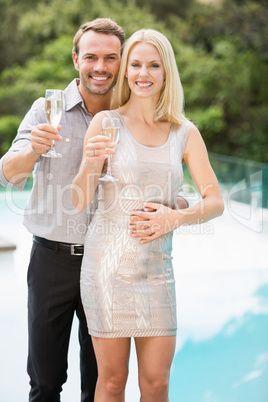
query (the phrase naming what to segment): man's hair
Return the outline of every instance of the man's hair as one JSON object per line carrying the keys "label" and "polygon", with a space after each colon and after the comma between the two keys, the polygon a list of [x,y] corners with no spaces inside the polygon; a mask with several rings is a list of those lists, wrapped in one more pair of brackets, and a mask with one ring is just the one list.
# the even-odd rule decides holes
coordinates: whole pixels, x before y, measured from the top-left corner
{"label": "man's hair", "polygon": [[123,29],[114,21],[108,18],[97,18],[97,19],[85,23],[81,25],[74,37],[73,42],[73,48],[72,52],[77,54],[78,56],[79,52],[79,44],[80,40],[84,33],[91,30],[98,33],[108,34],[117,36],[120,41],[122,47],[124,43],[125,39],[125,35]]}
{"label": "man's hair", "polygon": [[154,116],[156,121],[157,119],[173,122],[180,125],[185,119],[183,112],[184,101],[183,90],[173,50],[171,45],[167,38],[161,33],[153,29],[142,29],[133,33],[129,39],[125,43],[122,56],[117,82],[112,100],[112,109],[115,109],[125,104],[129,100],[131,92],[125,75],[127,68],[129,55],[134,46],[139,43],[148,43],[154,45],[158,51],[162,61],[165,72],[165,79],[156,108]]}

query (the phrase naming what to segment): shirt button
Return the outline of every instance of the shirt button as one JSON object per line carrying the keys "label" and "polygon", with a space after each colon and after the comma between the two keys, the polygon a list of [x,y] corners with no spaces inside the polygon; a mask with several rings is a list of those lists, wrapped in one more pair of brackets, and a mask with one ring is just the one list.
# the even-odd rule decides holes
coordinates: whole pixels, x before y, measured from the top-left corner
{"label": "shirt button", "polygon": [[67,142],[65,143],[67,143],[71,142],[70,141],[69,137],[68,139],[67,137],[65,141]]}

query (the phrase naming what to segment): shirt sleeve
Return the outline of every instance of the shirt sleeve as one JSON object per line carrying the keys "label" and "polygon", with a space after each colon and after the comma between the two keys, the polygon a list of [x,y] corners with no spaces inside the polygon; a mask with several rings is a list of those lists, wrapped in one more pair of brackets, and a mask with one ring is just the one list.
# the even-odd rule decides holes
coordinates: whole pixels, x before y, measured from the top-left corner
{"label": "shirt sleeve", "polygon": [[11,146],[7,153],[0,159],[0,184],[6,187],[11,186],[21,191],[24,187],[26,183],[27,178],[21,182],[15,184],[7,181],[4,175],[3,170],[3,162],[6,156],[11,152],[17,152],[29,145],[31,138],[31,132],[33,128],[37,125],[45,122],[44,98],[40,98],[34,102],[31,108],[25,116],[18,129],[17,135],[13,141]]}
{"label": "shirt sleeve", "polygon": [[184,199],[187,205],[187,207],[189,207],[189,203],[186,197],[186,195],[182,187],[178,192],[176,196],[176,197],[180,197]]}

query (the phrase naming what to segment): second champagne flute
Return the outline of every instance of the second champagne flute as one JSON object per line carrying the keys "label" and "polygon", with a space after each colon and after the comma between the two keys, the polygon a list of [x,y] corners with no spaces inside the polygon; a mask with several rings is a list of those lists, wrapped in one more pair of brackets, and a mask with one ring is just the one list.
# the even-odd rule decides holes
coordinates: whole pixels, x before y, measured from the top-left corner
{"label": "second champagne flute", "polygon": [[[120,127],[120,122],[118,118],[104,118],[102,122],[102,135],[108,136],[112,142],[118,143],[119,139]],[[108,161],[107,172],[105,176],[99,179],[99,181],[104,182],[112,182],[117,181],[119,180],[112,176],[111,171],[111,156],[113,156],[109,154],[108,157]]]}
{"label": "second champagne flute", "polygon": [[[63,100],[63,94],[61,90],[55,89],[47,89],[45,95],[45,111],[46,117],[48,124],[49,124],[56,128],[60,122],[62,114]],[[48,157],[55,158],[63,156],[61,154],[56,152],[54,146],[54,141],[52,141],[51,149],[47,152],[41,156],[45,157]]]}

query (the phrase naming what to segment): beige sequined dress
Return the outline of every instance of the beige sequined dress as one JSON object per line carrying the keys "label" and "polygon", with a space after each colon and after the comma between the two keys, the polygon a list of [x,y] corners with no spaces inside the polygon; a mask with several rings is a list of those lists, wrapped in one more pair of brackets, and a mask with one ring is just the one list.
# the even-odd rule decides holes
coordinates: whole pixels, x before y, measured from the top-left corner
{"label": "beige sequined dress", "polygon": [[182,158],[191,123],[187,122],[180,126],[172,125],[167,142],[160,147],[148,147],[140,144],[133,138],[120,114],[115,111],[108,111],[107,115],[120,118],[120,142],[112,159],[112,173],[119,181],[115,183],[105,183],[99,185],[98,203],[96,211],[87,231],[81,274],[81,295],[90,335],[106,338],[121,337],[171,336],[177,334],[175,285],[172,262],[172,231],[151,243],[140,244],[138,239],[132,238],[128,229],[130,212],[134,209],[141,209],[144,201],[148,201],[173,205],[177,193],[183,182]]}

